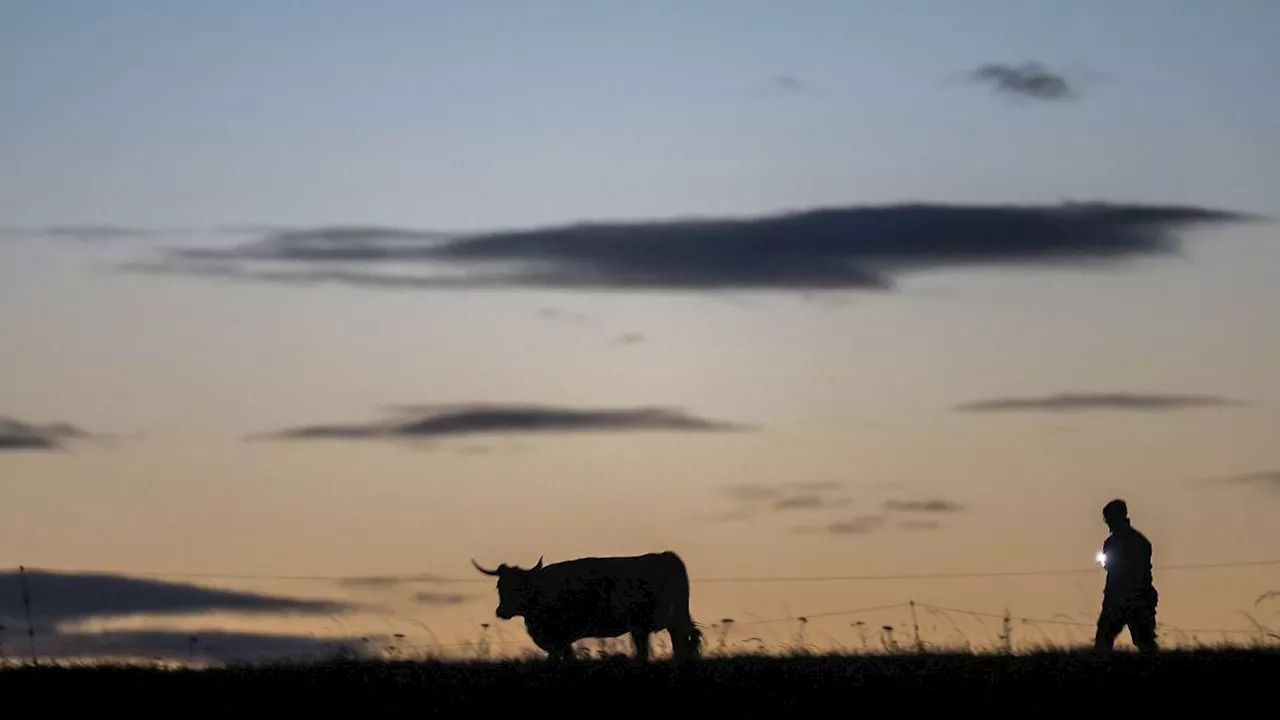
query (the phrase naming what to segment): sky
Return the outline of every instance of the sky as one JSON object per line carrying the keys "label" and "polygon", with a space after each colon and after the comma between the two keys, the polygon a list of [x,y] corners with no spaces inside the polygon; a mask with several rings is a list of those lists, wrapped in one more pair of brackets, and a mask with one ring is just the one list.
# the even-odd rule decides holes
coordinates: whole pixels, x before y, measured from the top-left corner
{"label": "sky", "polygon": [[[1027,630],[1091,637],[1104,575],[1091,560],[1106,535],[1100,508],[1120,496],[1154,545],[1161,621],[1173,627],[1248,630],[1280,610],[1259,597],[1280,587],[1280,565],[1161,571],[1161,567],[1278,560],[1280,335],[1268,310],[1277,305],[1280,94],[1270,88],[1280,7],[1264,0],[1215,4],[948,2],[537,3],[29,1],[0,1],[0,501],[0,625],[21,626],[17,566],[48,573],[30,577],[33,612],[47,649],[102,647],[88,632],[116,627],[128,645],[189,649],[188,637],[223,630],[222,647],[309,648],[314,633],[474,639],[485,622],[514,646],[525,639],[520,621],[496,621],[494,584],[471,567],[674,549],[689,566],[695,620],[736,619],[731,643],[768,631],[786,641],[796,624],[743,622],[814,615],[806,633],[857,645],[856,626],[908,623],[904,602],[1070,622]],[[824,582],[710,582],[717,578],[959,574],[1075,570],[1076,574]],[[1000,621],[956,614],[926,620],[932,631],[993,639]],[[329,577],[416,576],[408,582],[338,583]]]}

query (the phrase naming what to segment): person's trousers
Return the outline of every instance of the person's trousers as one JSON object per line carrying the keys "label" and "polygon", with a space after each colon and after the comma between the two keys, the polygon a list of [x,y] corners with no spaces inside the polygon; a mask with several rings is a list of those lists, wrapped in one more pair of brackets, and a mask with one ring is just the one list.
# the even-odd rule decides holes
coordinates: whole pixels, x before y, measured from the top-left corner
{"label": "person's trousers", "polygon": [[1148,653],[1155,652],[1158,648],[1156,637],[1156,599],[1153,592],[1153,597],[1112,603],[1105,603],[1098,619],[1095,640],[1095,650],[1109,653],[1121,631],[1127,626],[1133,643],[1141,652]]}

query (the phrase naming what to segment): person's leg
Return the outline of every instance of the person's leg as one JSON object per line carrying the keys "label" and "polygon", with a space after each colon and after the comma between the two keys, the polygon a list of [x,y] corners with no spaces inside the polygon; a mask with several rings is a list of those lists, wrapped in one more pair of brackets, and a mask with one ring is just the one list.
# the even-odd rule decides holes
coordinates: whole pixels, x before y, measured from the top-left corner
{"label": "person's leg", "polygon": [[1119,609],[1105,604],[1098,617],[1094,648],[1096,652],[1102,655],[1109,655],[1114,646],[1114,642],[1125,625],[1123,616]]}
{"label": "person's leg", "polygon": [[1142,604],[1131,609],[1128,614],[1127,623],[1131,639],[1140,652],[1146,655],[1155,654],[1158,650],[1158,644],[1156,634],[1156,609],[1154,604]]}

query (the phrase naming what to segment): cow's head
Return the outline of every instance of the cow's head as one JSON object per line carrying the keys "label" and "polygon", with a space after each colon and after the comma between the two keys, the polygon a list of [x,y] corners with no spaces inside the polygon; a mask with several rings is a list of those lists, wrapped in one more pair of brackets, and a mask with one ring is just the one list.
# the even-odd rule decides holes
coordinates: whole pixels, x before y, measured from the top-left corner
{"label": "cow's head", "polygon": [[536,565],[528,569],[500,564],[496,570],[488,570],[480,566],[472,558],[472,563],[481,573],[498,578],[497,583],[499,602],[496,612],[497,617],[506,620],[523,614],[535,605],[538,593],[535,574],[543,568],[543,559],[540,557]]}

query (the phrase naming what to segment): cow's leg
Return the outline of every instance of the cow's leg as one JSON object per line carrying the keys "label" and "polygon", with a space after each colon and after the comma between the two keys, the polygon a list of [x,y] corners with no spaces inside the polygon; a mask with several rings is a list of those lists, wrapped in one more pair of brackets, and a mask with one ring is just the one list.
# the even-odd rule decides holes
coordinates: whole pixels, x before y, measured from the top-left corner
{"label": "cow's leg", "polygon": [[536,630],[529,629],[530,636],[534,643],[548,655],[548,660],[555,662],[563,662],[572,658],[572,642],[566,641],[554,634],[540,628]]}
{"label": "cow's leg", "polygon": [[638,664],[644,665],[648,662],[650,653],[650,634],[649,630],[638,629],[630,631],[630,635],[635,651],[635,658]]}
{"label": "cow's leg", "polygon": [[560,643],[551,645],[546,648],[548,655],[548,661],[557,664],[565,663],[574,661],[576,657],[573,651],[573,647],[572,643]]}

